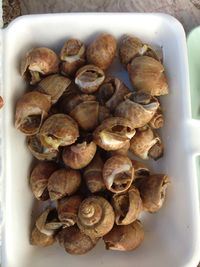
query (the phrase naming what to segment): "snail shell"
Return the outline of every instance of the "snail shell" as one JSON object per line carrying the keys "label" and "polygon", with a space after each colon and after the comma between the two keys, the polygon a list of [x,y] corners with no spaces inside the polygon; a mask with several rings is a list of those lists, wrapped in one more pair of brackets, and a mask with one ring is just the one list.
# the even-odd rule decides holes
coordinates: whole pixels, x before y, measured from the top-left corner
{"label": "snail shell", "polygon": [[113,195],[112,202],[115,213],[115,223],[118,225],[127,225],[135,221],[139,216],[143,208],[141,199],[140,194],[137,188],[132,186],[131,187],[127,192],[125,192]]}
{"label": "snail shell", "polygon": [[81,231],[87,235],[98,238],[103,236],[111,230],[114,224],[114,212],[112,207],[108,201],[102,197],[96,196],[86,198],[79,207],[77,224]]}
{"label": "snail shell", "polygon": [[91,64],[93,64],[97,66],[103,70],[106,70],[111,64],[115,56],[117,45],[115,38],[110,34],[106,33],[104,33],[99,35],[98,35],[96,39],[91,43],[88,45],[86,55],[87,53],[87,61]]}
{"label": "snail shell", "polygon": [[131,139],[130,144],[130,151],[134,153],[134,154],[142,159],[147,159],[152,158],[155,160],[156,160],[163,156],[163,146],[160,137],[149,127],[147,127],[143,129],[138,129],[134,137]]}
{"label": "snail shell", "polygon": [[55,235],[58,229],[63,226],[62,222],[59,221],[57,211],[55,208],[46,208],[40,215],[37,219],[35,224],[39,231],[44,234],[49,235]]}
{"label": "snail shell", "polygon": [[39,160],[43,160],[41,161],[48,160],[56,160],[58,156],[59,152],[58,150],[51,148],[44,147],[41,143],[39,136],[40,135],[34,135],[32,136],[28,136],[27,139],[27,146],[30,151],[34,157],[38,159]]}
{"label": "snail shell", "polygon": [[167,175],[161,174],[153,174],[155,175],[151,175],[148,177],[141,178],[139,184],[139,189],[143,204],[144,210],[153,213],[158,211],[162,206],[164,202],[166,195],[166,190],[170,182],[169,178]]}
{"label": "snail shell", "polygon": [[70,39],[66,41],[61,51],[60,56],[61,62],[62,60],[61,67],[61,73],[68,76],[73,76],[79,68],[83,66],[85,63],[85,53],[86,51],[85,46],[80,40],[76,39]]}
{"label": "snail shell", "polygon": [[68,227],[74,225],[77,221],[78,209],[81,203],[82,199],[82,197],[78,195],[75,195],[70,197],[64,198],[58,201],[57,209],[58,213],[58,217],[61,222],[62,222],[64,227]]}
{"label": "snail shell", "polygon": [[58,230],[62,225],[62,223],[58,221],[57,217],[57,213],[56,209],[54,209],[48,208],[44,210],[37,219],[34,227],[31,234],[31,244],[37,246],[44,247],[52,245],[55,241],[55,236]]}
{"label": "snail shell", "polygon": [[132,162],[132,164],[134,168],[134,176],[135,180],[138,179],[143,178],[141,177],[146,177],[150,175],[150,171],[148,167],[142,162],[135,160],[131,160]]}
{"label": "snail shell", "polygon": [[41,80],[41,75],[45,76],[46,75],[59,72],[58,71],[59,64],[59,60],[57,56],[54,51],[48,48],[44,47],[38,47],[40,48],[35,48],[29,51],[28,52],[22,60],[21,65],[21,76],[25,76],[28,71],[31,76],[31,81],[29,83],[34,84]]}
{"label": "snail shell", "polygon": [[51,106],[50,96],[48,96],[39,92],[33,91],[34,92],[29,92],[23,95],[18,101],[16,106],[15,117],[15,127],[21,131],[23,133],[27,135],[34,135],[38,133],[43,121],[47,116],[49,110]]}
{"label": "snail shell", "polygon": [[127,156],[129,148],[130,148],[130,141],[128,140],[123,144],[125,145],[121,148],[117,150],[111,151],[108,152],[108,154],[110,157],[116,155],[118,155]]}
{"label": "snail shell", "polygon": [[115,225],[109,233],[103,237],[106,247],[106,249],[110,250],[127,251],[131,251],[135,249],[139,246],[140,246],[144,239],[144,230],[142,225],[140,221],[138,220],[137,220],[132,223],[128,225]]}
{"label": "snail shell", "polygon": [[99,107],[99,103],[96,101],[85,101],[79,104],[69,113],[71,117],[75,120],[82,129],[86,131],[90,131],[94,129],[98,125]]}
{"label": "snail shell", "polygon": [[111,115],[109,108],[105,107],[106,106],[99,105],[98,121],[98,124],[100,124],[106,119],[112,116]]}
{"label": "snail shell", "polygon": [[132,60],[130,64],[128,64],[128,69],[129,77],[134,88],[138,89],[136,90],[141,90],[152,95],[152,96],[156,96],[167,95],[168,93],[168,86],[166,77],[164,71],[164,66],[158,61],[151,57],[147,56],[140,56],[142,57],[137,57]]}
{"label": "snail shell", "polygon": [[40,82],[37,87],[37,90],[40,92],[48,95],[51,96],[51,100],[53,104],[57,102],[58,100],[68,88],[71,82],[69,79],[58,74],[54,74],[47,77],[40,81]]}
{"label": "snail shell", "polygon": [[103,121],[95,130],[93,134],[94,138],[94,142],[99,146],[105,150],[109,151],[112,150],[117,150],[123,147],[127,142],[127,140],[129,140],[133,137],[135,133],[135,129],[133,128],[131,123],[128,119],[120,117],[110,117]]}
{"label": "snail shell", "polygon": [[31,173],[30,180],[31,189],[35,197],[39,200],[45,201],[45,200],[49,199],[49,196],[47,188],[49,178],[54,171],[58,169],[58,165],[56,163],[50,162],[39,162],[34,168]]}
{"label": "snail shell", "polygon": [[94,93],[99,87],[103,82],[105,78],[105,75],[103,71],[98,67],[94,65],[86,65],[82,67],[76,72],[75,84],[80,88],[80,90],[84,93]]}
{"label": "snail shell", "polygon": [[79,169],[83,168],[89,164],[93,158],[96,152],[96,145],[93,141],[89,142],[83,141],[85,142],[75,144],[70,146],[65,147],[62,154],[62,157],[65,164],[73,169]]}
{"label": "snail shell", "polygon": [[38,227],[34,227],[31,234],[31,241],[30,241],[32,245],[41,247],[45,247],[53,245],[53,244],[55,241],[55,240],[54,236],[50,235],[47,235],[40,232],[37,228]]}
{"label": "snail shell", "polygon": [[123,117],[128,119],[132,122],[132,126],[135,128],[143,127],[145,125],[150,122],[151,118],[152,119],[156,112],[160,104],[156,98],[151,96],[150,95],[143,92],[137,92],[135,93],[131,93],[127,95],[125,100],[119,104],[115,111],[115,116]]}
{"label": "snail shell", "polygon": [[61,229],[63,230],[58,233],[57,239],[60,245],[64,248],[67,253],[74,255],[81,255],[86,253],[92,249],[93,249],[99,239],[97,238],[93,238],[80,231],[80,230],[76,225],[67,228]]}
{"label": "snail shell", "polygon": [[113,112],[118,105],[119,104],[124,100],[124,96],[128,94],[130,92],[129,90],[122,81],[117,78],[113,77],[109,77],[105,79],[104,83],[100,86],[98,91],[97,94],[97,98],[99,101],[101,105],[105,105],[107,107]]}
{"label": "snail shell", "polygon": [[64,114],[55,114],[51,116],[47,118],[47,119],[43,124],[40,130],[40,138],[41,142],[45,147],[49,147],[54,149],[58,149],[59,146],[64,146],[72,144],[76,141],[79,135],[79,131],[77,123],[69,116]]}
{"label": "snail shell", "polygon": [[120,155],[116,155],[111,157],[105,162],[103,169],[103,176],[104,182],[108,190],[115,193],[120,193],[126,191],[131,185],[133,181],[134,177],[134,169],[131,161],[128,157]]}
{"label": "snail shell", "polygon": [[158,55],[154,49],[150,46],[149,45],[144,43],[138,38],[137,37],[125,34],[125,35],[122,36],[119,47],[119,55],[121,63],[126,67],[128,63],[130,63],[132,59],[138,56],[142,56],[144,55],[152,57],[159,61],[160,61],[160,59]]}
{"label": "snail shell", "polygon": [[81,176],[79,172],[77,170],[67,169],[62,168],[54,172],[53,173],[50,177],[48,181],[48,187],[49,195],[51,200],[55,200],[60,199],[66,196],[69,196],[75,193],[78,189],[81,183]]}
{"label": "snail shell", "polygon": [[161,109],[159,108],[156,112],[153,117],[149,122],[149,126],[153,129],[158,129],[163,127],[164,123],[164,117]]}
{"label": "snail shell", "polygon": [[101,158],[99,153],[96,153],[96,154],[93,159],[90,163],[85,169],[83,175],[84,178],[87,186],[90,191],[91,192],[93,193],[105,190],[106,187],[105,186],[103,179],[102,172],[104,163],[103,162]]}

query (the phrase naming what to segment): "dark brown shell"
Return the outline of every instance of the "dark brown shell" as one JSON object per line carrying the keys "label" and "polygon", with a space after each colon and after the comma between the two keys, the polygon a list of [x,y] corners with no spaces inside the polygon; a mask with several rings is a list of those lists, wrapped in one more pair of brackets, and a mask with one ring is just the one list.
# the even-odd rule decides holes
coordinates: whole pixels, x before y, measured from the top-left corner
{"label": "dark brown shell", "polygon": [[136,221],[128,225],[115,225],[109,233],[103,237],[103,239],[105,243],[106,249],[111,250],[127,251],[131,251],[135,249],[139,246],[140,246],[144,239],[144,230],[142,225],[140,221],[136,219]]}
{"label": "dark brown shell", "polygon": [[72,227],[65,228],[60,231],[57,236],[57,239],[60,245],[64,248],[66,252],[71,254],[74,255],[81,255],[86,253],[92,249],[93,249],[99,239],[97,238],[93,238],[86,235],[85,233],[81,232],[77,226],[70,226]]}
{"label": "dark brown shell", "polygon": [[47,117],[49,109],[50,109],[51,105],[50,97],[46,95],[39,92],[33,91],[34,92],[29,92],[23,95],[18,101],[16,106],[15,117],[15,127],[21,131],[23,133],[27,135],[32,135],[37,134],[39,130],[44,119]]}
{"label": "dark brown shell", "polygon": [[99,105],[98,121],[98,124],[100,124],[106,119],[112,116],[110,112],[109,108],[105,107],[106,106]]}
{"label": "dark brown shell", "polygon": [[88,45],[86,55],[87,53],[87,61],[91,64],[93,64],[97,66],[103,70],[106,70],[111,64],[115,56],[117,45],[115,38],[110,34],[104,33],[102,34],[97,36],[97,37],[93,42]]}
{"label": "dark brown shell", "polygon": [[95,101],[96,99],[96,97],[94,95],[82,94],[81,93],[76,86],[76,85],[71,84],[73,85],[69,87],[71,88],[70,89],[69,93],[64,94],[60,100],[59,103],[59,108],[62,113],[68,114],[80,104],[86,101]]}

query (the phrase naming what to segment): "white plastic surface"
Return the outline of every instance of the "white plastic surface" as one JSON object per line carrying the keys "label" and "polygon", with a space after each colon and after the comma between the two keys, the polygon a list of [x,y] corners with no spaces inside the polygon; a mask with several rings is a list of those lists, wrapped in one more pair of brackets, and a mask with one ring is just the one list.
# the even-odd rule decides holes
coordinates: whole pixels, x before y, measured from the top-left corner
{"label": "white plastic surface", "polygon": [[[116,14],[94,14],[61,14],[35,15],[22,17],[13,22],[4,32],[4,96],[6,104],[4,110],[4,133],[5,191],[4,214],[3,243],[3,267],[86,267],[91,266],[100,267],[170,267],[196,267],[200,257],[200,240],[199,232],[200,224],[195,162],[195,155],[200,153],[200,146],[196,144],[200,131],[197,127],[194,132],[195,121],[191,121],[190,101],[186,45],[184,30],[179,22],[167,15],[159,14],[134,14],[130,13]],[[47,248],[39,248],[31,246],[29,242],[30,231],[33,224],[34,210],[38,210],[39,203],[34,200],[29,188],[28,179],[32,157],[26,147],[24,136],[14,128],[14,112],[16,100],[24,93],[25,85],[19,74],[19,67],[20,59],[28,49],[38,46],[47,46],[59,51],[65,40],[69,37],[79,38],[87,42],[91,36],[104,31],[112,33],[118,38],[125,33],[133,34],[152,44],[163,47],[164,63],[169,82],[170,92],[168,96],[161,98],[166,120],[162,135],[165,146],[165,154],[162,160],[150,163],[153,170],[166,173],[171,177],[171,184],[168,190],[166,202],[161,210],[156,215],[146,214],[142,217],[145,231],[145,240],[141,247],[134,251],[125,253],[106,251],[102,241],[92,251],[84,256],[72,256],[67,254],[57,245]],[[129,85],[128,76],[117,62],[111,72],[123,79],[125,83]]]}

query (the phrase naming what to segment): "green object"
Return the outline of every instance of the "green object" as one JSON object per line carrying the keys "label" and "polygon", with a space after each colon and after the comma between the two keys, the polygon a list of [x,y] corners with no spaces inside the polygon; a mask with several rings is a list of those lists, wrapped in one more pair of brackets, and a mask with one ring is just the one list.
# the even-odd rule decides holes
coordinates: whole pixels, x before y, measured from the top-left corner
{"label": "green object", "polygon": [[[200,120],[200,26],[198,26],[198,27],[192,30],[189,34],[187,38],[188,54],[189,68],[190,82],[191,98],[191,102],[192,118],[195,119]],[[199,197],[200,195],[200,156],[196,156],[196,164],[198,181]]]}
{"label": "green object", "polygon": [[190,81],[191,95],[192,113],[192,117],[195,119],[200,119],[200,26],[191,31],[188,36],[187,39],[188,52],[189,66]]}

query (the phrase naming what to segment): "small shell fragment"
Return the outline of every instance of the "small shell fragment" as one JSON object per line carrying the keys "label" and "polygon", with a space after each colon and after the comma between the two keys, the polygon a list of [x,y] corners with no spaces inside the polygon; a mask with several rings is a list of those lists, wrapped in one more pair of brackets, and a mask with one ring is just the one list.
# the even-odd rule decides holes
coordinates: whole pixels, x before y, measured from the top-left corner
{"label": "small shell fragment", "polygon": [[53,104],[57,102],[58,100],[68,88],[71,82],[69,79],[58,74],[54,74],[47,77],[40,81],[37,87],[37,90],[40,92],[48,95],[51,96],[51,101]]}

